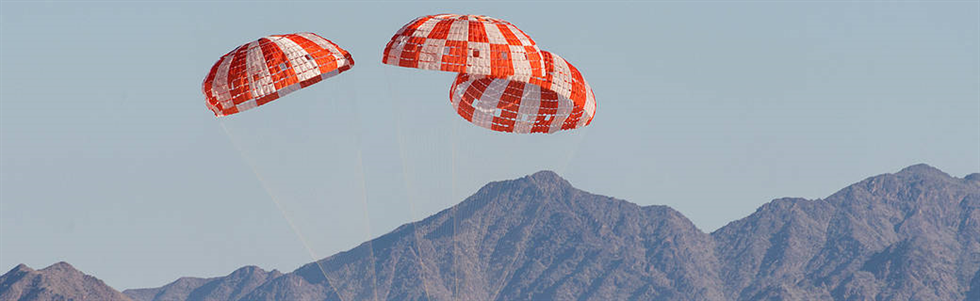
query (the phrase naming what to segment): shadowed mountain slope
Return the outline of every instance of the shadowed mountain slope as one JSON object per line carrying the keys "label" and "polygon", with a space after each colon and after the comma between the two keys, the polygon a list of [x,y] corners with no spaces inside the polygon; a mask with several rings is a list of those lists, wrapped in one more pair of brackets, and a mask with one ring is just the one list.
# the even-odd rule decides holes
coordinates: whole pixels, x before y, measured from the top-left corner
{"label": "shadowed mountain slope", "polygon": [[21,301],[66,300],[93,300],[116,301],[130,301],[130,298],[110,287],[97,278],[84,274],[65,262],[60,262],[40,270],[34,270],[22,264],[9,271],[0,277],[0,301],[14,300]]}
{"label": "shadowed mountain slope", "polygon": [[224,277],[206,278],[199,278],[185,277],[159,288],[125,290],[124,293],[135,300],[183,300],[206,301],[229,300],[238,300],[246,294],[252,291],[258,286],[283,275],[276,270],[268,272],[254,266],[248,266],[239,269]]}
{"label": "shadowed mountain slope", "polygon": [[823,200],[783,199],[775,200],[763,206],[747,218],[734,222],[712,233],[719,257],[724,263],[720,271],[728,298],[742,300],[857,300],[876,299],[899,300],[964,300],[980,266],[980,176],[973,174],[963,179],[955,178],[927,165],[915,165],[896,173],[872,177],[848,187]]}
{"label": "shadowed mountain slope", "polygon": [[403,226],[390,233],[354,249],[303,267],[263,286],[246,297],[250,300],[274,300],[278,297],[312,296],[317,300],[423,299],[442,300],[453,299],[454,291],[459,299],[479,300],[576,299],[595,300],[634,299],[668,299],[687,296],[703,299],[722,299],[711,240],[678,212],[665,206],[642,207],[621,200],[590,194],[576,189],[552,172],[545,171],[516,180],[491,183],[458,205],[419,222]]}
{"label": "shadowed mountain slope", "polygon": [[422,220],[404,226],[352,249],[301,267],[292,273],[265,272],[250,266],[225,277],[207,279],[184,278],[160,288],[125,291],[134,300],[633,300],[976,300],[980,293],[980,173],[957,179],[926,165],[914,165],[896,173],[875,176],[852,185],[822,200],[786,198],[771,201],[750,215],[709,234],[700,231],[680,213],[666,206],[643,206],[578,190],[554,173],[545,171],[515,180],[490,183],[459,204]]}

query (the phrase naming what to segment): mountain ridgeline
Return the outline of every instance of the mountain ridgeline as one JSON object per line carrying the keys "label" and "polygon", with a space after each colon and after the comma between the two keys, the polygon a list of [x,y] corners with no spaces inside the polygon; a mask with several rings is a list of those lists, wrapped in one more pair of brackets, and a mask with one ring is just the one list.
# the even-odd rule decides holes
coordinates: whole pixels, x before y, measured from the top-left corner
{"label": "mountain ridgeline", "polygon": [[68,300],[132,301],[129,297],[113,289],[97,278],[82,273],[66,262],[60,262],[39,270],[34,270],[22,263],[0,277],[0,301],[14,300],[21,301]]}
{"label": "mountain ridgeline", "polygon": [[[227,276],[207,279],[186,277],[159,288],[127,290],[123,293],[136,301],[189,300],[669,300],[980,300],[980,173],[957,179],[926,165],[914,165],[894,174],[877,175],[852,185],[822,200],[788,198],[772,200],[747,217],[705,234],[680,213],[666,206],[643,206],[578,190],[554,173],[546,171],[515,180],[490,183],[459,204],[422,220],[402,226],[391,232],[352,249],[306,265],[290,273],[267,272],[255,267],[244,267]],[[4,293],[6,282],[1,282],[0,294]]]}

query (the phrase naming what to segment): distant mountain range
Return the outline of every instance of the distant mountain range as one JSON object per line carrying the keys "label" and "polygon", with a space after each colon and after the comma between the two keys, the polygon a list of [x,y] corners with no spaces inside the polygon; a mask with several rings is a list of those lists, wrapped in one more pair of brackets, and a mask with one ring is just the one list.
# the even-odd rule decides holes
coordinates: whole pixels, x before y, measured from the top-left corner
{"label": "distant mountain range", "polygon": [[110,287],[97,278],[84,274],[65,262],[60,262],[40,270],[33,270],[25,265],[21,264],[0,277],[0,300],[5,301],[11,300],[24,301],[57,300],[75,300],[130,301],[130,298]]}
{"label": "distant mountain range", "polygon": [[244,267],[222,278],[183,278],[159,288],[125,290],[123,296],[101,282],[61,263],[37,272],[22,265],[0,277],[0,300],[127,300],[146,301],[185,300],[675,300],[980,300],[980,173],[957,179],[927,165],[914,165],[894,174],[877,175],[852,185],[822,200],[788,198],[770,201],[748,216],[708,234],[700,231],[683,215],[667,206],[643,206],[578,190],[553,172],[543,171],[520,179],[490,183],[459,204],[423,220],[403,226],[355,248],[306,265],[290,273],[268,272],[256,267]]}

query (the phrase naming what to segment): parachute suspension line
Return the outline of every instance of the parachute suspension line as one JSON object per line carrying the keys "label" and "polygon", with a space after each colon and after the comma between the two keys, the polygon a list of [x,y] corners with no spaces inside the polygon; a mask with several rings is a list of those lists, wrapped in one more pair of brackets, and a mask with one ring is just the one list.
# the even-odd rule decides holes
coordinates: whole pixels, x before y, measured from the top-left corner
{"label": "parachute suspension line", "polygon": [[418,224],[422,222],[418,218],[415,206],[414,199],[416,192],[412,178],[409,171],[407,150],[405,144],[405,139],[401,117],[402,116],[401,103],[395,98],[391,81],[390,68],[385,68],[386,84],[388,91],[388,99],[392,102],[392,106],[395,110],[396,136],[402,168],[403,176],[406,187],[407,197],[415,241],[415,251],[419,266],[419,276],[422,282],[424,292],[426,296],[426,300],[432,300],[429,291],[429,286],[426,274],[427,269],[423,259],[421,242],[418,228]]}
{"label": "parachute suspension line", "polygon": [[296,234],[302,244],[313,261],[321,272],[326,282],[342,301],[344,300],[337,289],[333,285],[314,251],[310,246],[307,239],[301,233],[290,216],[286,211],[284,207],[276,195],[272,190],[262,175],[258,171],[254,163],[246,154],[235,137],[227,127],[223,121],[219,119],[219,123],[227,136],[239,154],[242,159],[249,167],[271,200],[287,222],[292,231]]}
{"label": "parachute suspension line", "polygon": [[[565,172],[578,151],[588,132],[585,128],[574,130],[573,137],[574,143],[567,153],[563,162],[556,172],[561,175]],[[490,288],[494,295],[488,300],[496,300],[506,285],[506,280],[514,275],[507,275],[513,272],[514,265],[517,261],[519,256],[516,252],[512,260],[502,272],[501,277],[497,283]],[[529,237],[540,219],[539,215],[541,211],[548,203],[548,199],[545,199],[532,216],[532,221],[528,231],[525,235]],[[522,250],[527,242],[526,238],[518,243],[522,246],[516,250]],[[496,203],[493,203],[491,209],[496,209]]]}
{"label": "parachute suspension line", "polygon": [[[378,298],[377,261],[374,252],[367,199],[367,194],[364,165],[363,162],[361,137],[358,114],[356,91],[351,91],[352,115],[354,118],[354,138],[356,147],[357,165],[357,171],[360,182],[361,198],[365,222],[367,247],[370,253],[371,272],[373,280],[373,296],[375,301],[379,300]],[[343,85],[349,89],[351,85]]]}
{"label": "parachute suspension line", "polygon": [[[567,153],[564,161],[556,172],[562,175],[568,168],[572,160],[581,146],[588,132],[588,130],[584,128],[574,130],[573,137],[574,143]],[[518,254],[515,253],[511,262],[503,272],[504,273],[496,285],[490,288],[494,295],[488,300],[496,300],[499,295],[505,287],[506,280],[514,275],[508,275],[506,274],[511,273],[515,263],[517,262]],[[537,224],[540,219],[539,215],[541,211],[548,203],[548,199],[545,199],[537,209],[532,217],[533,219],[528,231],[525,235],[530,236],[530,232],[534,230]],[[519,250],[523,249],[527,242],[527,238],[519,242],[522,247],[516,250]]]}
{"label": "parachute suspension line", "polygon": [[[588,128],[580,128],[573,131],[573,147],[569,149],[561,165],[556,172],[563,176],[568,169],[570,164],[580,148],[588,133]],[[515,253],[511,262],[503,272],[500,279],[497,284],[490,288],[494,295],[488,300],[496,300],[505,287],[508,279],[514,276],[515,271],[514,266],[520,254]],[[531,225],[527,228],[528,230],[525,234],[525,238],[518,242],[520,247],[515,250],[523,250],[526,246],[532,233],[541,219],[540,216],[541,211],[548,205],[549,199],[545,199],[536,210],[532,218]]]}
{"label": "parachute suspension line", "polygon": [[[463,124],[460,120],[462,118],[452,118],[451,145],[451,195],[452,201],[457,203],[452,207],[453,229],[453,239],[452,252],[453,250],[454,287],[453,296],[454,300],[470,300],[465,296],[460,297],[458,294],[460,289],[459,275],[460,242],[458,233],[463,229],[460,228],[459,211],[464,199],[459,196],[458,186],[459,176],[457,169],[457,163],[461,154],[460,149],[460,138],[459,131]],[[466,286],[466,280],[464,276],[462,285]]]}
{"label": "parachute suspension line", "polygon": [[[498,296],[506,286],[507,279],[514,276],[512,271],[519,255],[516,250],[512,260],[508,265],[506,269],[502,272],[503,274],[497,284],[490,288],[494,292],[492,296],[489,300],[496,300]],[[532,233],[540,219],[539,215],[541,211],[548,203],[548,199],[546,198],[535,211],[532,217],[531,225],[528,227],[524,238],[518,242],[520,247],[516,248],[517,251],[525,249]]]}
{"label": "parachute suspension line", "polygon": [[367,233],[368,248],[370,252],[372,269],[372,276],[374,280],[373,292],[374,296],[374,300],[378,300],[377,279],[377,259],[374,254],[373,247],[373,243],[371,237],[371,233],[370,220],[368,212],[367,195],[363,165],[362,153],[359,146],[357,152],[358,169],[359,169],[358,173],[361,180],[360,183],[360,187],[362,194],[362,203]]}
{"label": "parachute suspension line", "polygon": [[587,127],[574,130],[573,139],[574,140],[573,147],[570,148],[563,163],[556,172],[560,175],[565,176],[564,174],[567,170],[572,160],[580,149],[582,144],[589,132]]}
{"label": "parachute suspension line", "polygon": [[[560,176],[565,176],[564,172],[568,170],[569,165],[576,154],[581,147],[581,145],[588,133],[589,126],[584,126],[573,130],[576,139],[573,146],[567,155],[565,160],[560,168],[556,171]],[[575,41],[582,41],[584,37],[584,33],[580,30],[575,37]]]}
{"label": "parachute suspension line", "polygon": [[[556,172],[562,176],[568,170],[569,166],[582,144],[589,131],[585,128],[574,129],[572,134],[573,146],[569,148],[561,165],[557,168]],[[520,256],[516,251],[510,263],[508,264],[506,269],[502,271],[501,277],[497,283],[490,288],[494,295],[488,300],[496,300],[505,287],[509,278],[513,277],[516,272],[514,266]],[[531,224],[527,229],[525,236],[522,240],[517,243],[521,246],[515,250],[525,250],[532,233],[541,219],[540,216],[541,212],[548,204],[550,199],[545,199],[540,204],[532,216]]]}

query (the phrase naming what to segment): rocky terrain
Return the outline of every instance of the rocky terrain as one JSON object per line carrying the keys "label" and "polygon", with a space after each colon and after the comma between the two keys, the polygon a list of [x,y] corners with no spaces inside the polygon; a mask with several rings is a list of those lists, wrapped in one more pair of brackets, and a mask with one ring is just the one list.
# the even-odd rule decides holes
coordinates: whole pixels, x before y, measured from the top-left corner
{"label": "rocky terrain", "polygon": [[60,262],[40,270],[35,270],[22,264],[17,266],[0,277],[0,301],[15,300],[20,301],[71,300],[131,301],[130,298],[110,287],[97,278],[84,274],[65,262]]}
{"label": "rocky terrain", "polygon": [[[805,300],[980,300],[980,173],[957,179],[927,165],[914,165],[896,173],[875,176],[852,185],[822,200],[788,198],[773,200],[748,216],[710,233],[702,232],[680,213],[666,206],[643,206],[578,190],[553,172],[543,171],[520,179],[490,183],[459,204],[420,221],[406,225],[352,249],[306,265],[290,273],[267,272],[255,267],[244,267],[227,276],[207,279],[185,277],[160,288],[125,290],[127,296],[138,301],[191,300]],[[11,291],[20,294],[29,290],[19,283],[15,291],[7,279],[21,267],[0,278],[0,301]]]}

